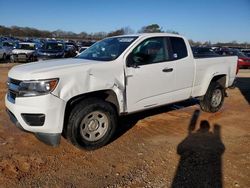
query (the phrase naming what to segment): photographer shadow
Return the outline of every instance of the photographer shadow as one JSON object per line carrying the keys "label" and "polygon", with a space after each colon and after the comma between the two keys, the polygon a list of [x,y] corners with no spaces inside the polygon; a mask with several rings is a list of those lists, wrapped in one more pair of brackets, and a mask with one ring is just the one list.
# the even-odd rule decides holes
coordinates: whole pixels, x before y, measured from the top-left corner
{"label": "photographer shadow", "polygon": [[195,130],[196,125],[200,112],[199,110],[196,110],[193,115],[188,128],[188,134],[186,138],[179,144],[177,148],[177,152],[180,156],[180,160],[177,168],[175,176],[172,183],[172,188],[181,188],[185,187],[200,188],[221,188],[223,184],[222,171],[222,161],[221,157],[225,150],[225,147],[221,139],[220,125],[215,124],[213,127],[213,131],[210,131],[210,123],[206,120],[201,121],[199,129]]}

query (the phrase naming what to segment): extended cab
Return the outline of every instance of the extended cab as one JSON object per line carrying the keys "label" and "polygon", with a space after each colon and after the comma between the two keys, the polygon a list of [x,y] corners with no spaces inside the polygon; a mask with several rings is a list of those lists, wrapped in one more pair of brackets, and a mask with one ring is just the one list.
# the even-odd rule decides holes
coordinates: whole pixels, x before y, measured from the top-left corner
{"label": "extended cab", "polygon": [[236,75],[237,57],[212,57],[194,58],[191,48],[187,40],[182,36],[164,33],[128,35],[108,38],[96,43],[74,58],[68,59],[52,60],[44,62],[39,62],[13,67],[8,74],[8,92],[5,98],[7,110],[13,122],[20,128],[33,133],[42,141],[51,145],[58,145],[62,134],[74,144],[81,148],[94,149],[100,147],[108,143],[114,134],[117,126],[117,120],[120,115],[124,115],[195,97],[200,100],[201,109],[208,112],[216,112],[221,108],[225,95],[225,89],[233,84]]}

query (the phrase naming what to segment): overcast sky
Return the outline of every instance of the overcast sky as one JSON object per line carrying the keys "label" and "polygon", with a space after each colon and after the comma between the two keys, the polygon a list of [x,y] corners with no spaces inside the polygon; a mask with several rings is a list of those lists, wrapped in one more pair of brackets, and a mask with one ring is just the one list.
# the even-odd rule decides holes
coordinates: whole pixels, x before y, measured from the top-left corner
{"label": "overcast sky", "polygon": [[102,31],[109,32],[124,27],[128,26],[136,32],[143,26],[155,23],[160,25],[165,30],[174,30],[187,37],[196,41],[227,42],[235,40],[239,42],[250,42],[250,0],[153,0],[76,0],[66,1],[52,0],[27,0],[23,1],[13,0],[0,0],[0,25],[9,26],[17,25],[18,26],[25,26],[52,31],[59,29],[67,31],[72,31],[78,33],[84,31],[89,33]]}

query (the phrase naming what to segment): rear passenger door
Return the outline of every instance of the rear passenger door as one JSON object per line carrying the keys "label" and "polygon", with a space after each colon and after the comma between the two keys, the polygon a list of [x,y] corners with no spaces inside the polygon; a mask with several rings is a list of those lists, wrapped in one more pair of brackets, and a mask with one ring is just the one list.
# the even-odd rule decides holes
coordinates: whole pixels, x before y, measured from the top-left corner
{"label": "rear passenger door", "polygon": [[183,38],[179,37],[168,37],[169,42],[171,47],[172,56],[172,62],[175,68],[175,77],[174,96],[173,100],[176,101],[184,100],[189,98],[191,94],[193,85],[194,76],[195,72],[194,71],[195,69],[194,60],[187,48],[187,41],[185,42]]}

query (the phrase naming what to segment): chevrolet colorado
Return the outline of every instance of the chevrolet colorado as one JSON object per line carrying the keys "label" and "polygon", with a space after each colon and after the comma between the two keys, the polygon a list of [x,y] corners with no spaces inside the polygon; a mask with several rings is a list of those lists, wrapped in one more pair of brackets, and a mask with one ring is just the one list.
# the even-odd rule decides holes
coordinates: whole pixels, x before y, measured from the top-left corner
{"label": "chevrolet colorado", "polygon": [[8,114],[13,122],[20,128],[26,131],[34,133],[41,141],[54,146],[58,145],[62,134],[73,144],[81,148],[90,149],[95,149],[107,144],[113,136],[118,125],[117,120],[119,116],[128,114],[191,98],[199,98],[201,109],[208,112],[216,112],[221,108],[225,95],[225,89],[232,85],[236,75],[237,56],[223,57],[210,57],[194,58],[191,48],[186,38],[179,35],[164,33],[147,34],[127,35],[108,38],[96,43],[74,58],[52,60],[16,66],[11,69],[8,74],[8,92],[5,99]]}

